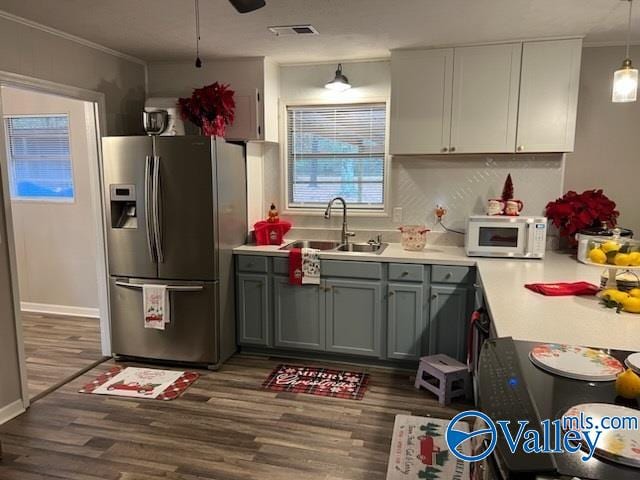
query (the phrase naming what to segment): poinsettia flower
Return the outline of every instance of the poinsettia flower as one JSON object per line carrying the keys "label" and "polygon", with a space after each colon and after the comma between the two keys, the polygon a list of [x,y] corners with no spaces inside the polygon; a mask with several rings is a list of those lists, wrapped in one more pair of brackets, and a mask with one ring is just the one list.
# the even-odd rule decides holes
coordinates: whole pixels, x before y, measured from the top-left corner
{"label": "poinsettia flower", "polygon": [[178,101],[182,118],[190,121],[202,128],[204,135],[222,137],[225,135],[226,126],[233,124],[235,117],[235,108],[234,91],[230,89],[228,84],[221,84],[215,81],[213,84],[200,88],[194,90],[190,98],[180,98]]}

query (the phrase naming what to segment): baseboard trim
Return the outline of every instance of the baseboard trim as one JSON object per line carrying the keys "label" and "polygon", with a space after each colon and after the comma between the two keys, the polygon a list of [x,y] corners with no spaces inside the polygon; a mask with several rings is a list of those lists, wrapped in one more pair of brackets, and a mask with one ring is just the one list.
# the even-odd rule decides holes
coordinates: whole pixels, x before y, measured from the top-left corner
{"label": "baseboard trim", "polygon": [[45,304],[30,302],[21,302],[21,311],[31,313],[51,314],[77,317],[100,318],[99,309],[86,307],[67,306],[50,304]]}
{"label": "baseboard trim", "polygon": [[17,416],[25,412],[25,408],[21,399],[19,399],[0,409],[0,425],[4,424]]}

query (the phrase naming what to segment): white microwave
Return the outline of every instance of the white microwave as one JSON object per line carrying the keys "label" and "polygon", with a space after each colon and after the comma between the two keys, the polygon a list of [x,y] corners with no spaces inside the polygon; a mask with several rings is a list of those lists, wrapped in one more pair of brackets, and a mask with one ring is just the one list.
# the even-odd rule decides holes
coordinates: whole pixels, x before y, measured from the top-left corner
{"label": "white microwave", "polygon": [[465,239],[465,248],[468,256],[500,257],[533,258],[543,258],[545,253],[547,228],[547,219],[543,217],[519,216],[478,216],[469,216],[467,224]]}

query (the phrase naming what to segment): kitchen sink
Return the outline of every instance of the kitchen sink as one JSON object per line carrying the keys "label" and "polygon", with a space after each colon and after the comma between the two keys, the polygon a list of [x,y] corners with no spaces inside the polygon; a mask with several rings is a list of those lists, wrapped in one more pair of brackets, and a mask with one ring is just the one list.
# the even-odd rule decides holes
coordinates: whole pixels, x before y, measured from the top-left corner
{"label": "kitchen sink", "polygon": [[280,250],[290,250],[294,248],[311,248],[324,251],[329,250],[333,250],[340,246],[340,242],[335,241],[321,240],[297,240],[280,248]]}
{"label": "kitchen sink", "polygon": [[337,251],[348,252],[363,252],[370,253],[379,254],[389,245],[386,243],[350,243],[346,245],[341,245],[336,248]]}

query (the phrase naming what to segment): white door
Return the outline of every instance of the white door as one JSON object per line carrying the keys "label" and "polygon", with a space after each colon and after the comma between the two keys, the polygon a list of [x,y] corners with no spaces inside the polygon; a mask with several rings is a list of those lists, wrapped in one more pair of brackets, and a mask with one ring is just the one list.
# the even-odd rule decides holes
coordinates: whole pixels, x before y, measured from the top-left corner
{"label": "white door", "polygon": [[465,47],[455,48],[452,117],[450,151],[457,153],[490,153],[513,152],[515,148],[521,51],[521,43]]}
{"label": "white door", "polygon": [[448,151],[450,131],[453,60],[453,48],[443,49],[403,51],[393,51],[391,58],[391,76],[392,86],[390,132],[390,154],[430,154]]}
{"label": "white door", "polygon": [[527,42],[523,47],[518,127],[516,147],[517,152],[563,152],[574,151],[574,142],[582,44],[581,39]]}

